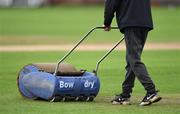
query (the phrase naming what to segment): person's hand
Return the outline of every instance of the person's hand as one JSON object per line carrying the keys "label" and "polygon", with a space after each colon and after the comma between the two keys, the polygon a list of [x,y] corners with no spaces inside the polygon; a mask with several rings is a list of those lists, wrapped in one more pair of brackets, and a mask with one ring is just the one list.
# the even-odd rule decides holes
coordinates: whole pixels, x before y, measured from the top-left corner
{"label": "person's hand", "polygon": [[111,30],[111,26],[105,26],[104,24],[104,30],[106,31],[110,31]]}

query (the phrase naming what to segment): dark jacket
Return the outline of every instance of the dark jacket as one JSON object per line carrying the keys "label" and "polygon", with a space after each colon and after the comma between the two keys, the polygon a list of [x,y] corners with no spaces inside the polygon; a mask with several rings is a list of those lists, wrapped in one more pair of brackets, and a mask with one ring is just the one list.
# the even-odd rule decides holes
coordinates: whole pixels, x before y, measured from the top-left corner
{"label": "dark jacket", "polygon": [[122,33],[123,31],[123,29],[129,27],[145,27],[150,29],[148,30],[152,30],[153,29],[153,25],[151,11],[151,5],[150,0],[106,0],[105,4],[104,21],[104,25],[106,26],[110,26],[115,13],[116,13],[116,15],[117,23],[121,31]]}

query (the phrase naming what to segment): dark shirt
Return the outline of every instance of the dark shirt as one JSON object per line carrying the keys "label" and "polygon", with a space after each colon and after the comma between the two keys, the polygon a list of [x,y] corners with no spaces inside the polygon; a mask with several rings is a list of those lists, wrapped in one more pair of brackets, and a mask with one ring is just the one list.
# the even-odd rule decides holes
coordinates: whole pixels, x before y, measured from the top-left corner
{"label": "dark shirt", "polygon": [[116,13],[116,15],[117,23],[121,31],[122,33],[124,29],[124,28],[131,27],[144,27],[150,29],[148,30],[152,30],[153,29],[153,25],[151,11],[151,4],[150,0],[106,0],[105,4],[104,21],[104,25],[106,26],[110,26],[115,13]]}

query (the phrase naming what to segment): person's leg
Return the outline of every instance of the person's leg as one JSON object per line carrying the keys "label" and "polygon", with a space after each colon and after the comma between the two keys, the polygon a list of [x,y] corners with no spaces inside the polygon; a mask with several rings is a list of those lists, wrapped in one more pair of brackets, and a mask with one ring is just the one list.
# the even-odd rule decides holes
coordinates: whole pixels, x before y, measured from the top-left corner
{"label": "person's leg", "polygon": [[[155,91],[155,86],[149,75],[145,65],[144,64],[141,60],[141,56],[146,39],[148,32],[148,30],[144,28],[128,28],[126,29],[125,30],[125,39],[127,51],[126,50],[127,56],[127,60],[129,63],[130,67],[132,71],[144,87],[146,89],[147,93],[154,93]],[[131,81],[129,82],[133,82],[133,79],[128,79]],[[133,87],[132,85],[131,87]]]}
{"label": "person's leg", "polygon": [[162,99],[161,98],[157,93],[155,89],[155,86],[153,82],[149,76],[148,72],[145,65],[144,64],[141,60],[141,56],[144,46],[147,37],[148,31],[148,30],[144,28],[129,28],[125,29],[125,34],[126,52],[126,56],[127,64],[126,69],[127,71],[125,80],[122,85],[123,90],[122,94],[119,95],[115,97],[112,101],[113,104],[126,104],[124,105],[130,104],[130,94],[134,85],[135,76],[137,76],[137,77],[146,90],[147,91],[147,95],[144,98],[140,104],[142,106],[151,105],[149,104],[157,102]]}
{"label": "person's leg", "polygon": [[146,106],[159,101],[161,100],[161,97],[158,95],[156,89],[155,91],[155,86],[153,82],[149,76],[148,72],[145,65],[144,64],[141,60],[141,56],[146,40],[148,33],[148,29],[142,28],[129,28],[125,30],[125,39],[127,51],[126,50],[127,56],[127,60],[129,63],[129,65],[135,75],[139,80],[146,90],[147,92],[146,96],[143,99],[140,104],[142,106]]}
{"label": "person's leg", "polygon": [[132,88],[134,87],[135,75],[131,68],[127,58],[127,53],[126,56],[126,62],[127,64],[125,68],[126,69],[126,73],[124,82],[122,84],[122,94],[120,94],[124,97],[130,97],[132,92]]}

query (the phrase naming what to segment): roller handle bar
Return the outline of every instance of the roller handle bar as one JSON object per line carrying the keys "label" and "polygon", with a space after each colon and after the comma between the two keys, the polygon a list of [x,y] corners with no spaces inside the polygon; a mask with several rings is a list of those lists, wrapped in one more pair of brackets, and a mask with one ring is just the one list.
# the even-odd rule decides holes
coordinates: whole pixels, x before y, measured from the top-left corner
{"label": "roller handle bar", "polygon": [[118,41],[105,55],[101,58],[99,60],[96,65],[96,67],[93,71],[93,72],[97,77],[97,73],[99,68],[100,63],[113,51],[124,39],[124,37]]}
{"label": "roller handle bar", "polygon": [[[58,62],[55,69],[54,75],[56,76],[58,71],[59,66],[71,53],[84,41],[94,30],[99,29],[103,29],[106,27],[95,27],[93,28],[79,40],[72,49],[68,51],[65,55],[66,56],[62,56],[64,57],[59,61]],[[118,29],[118,27],[111,27],[111,29]]]}

